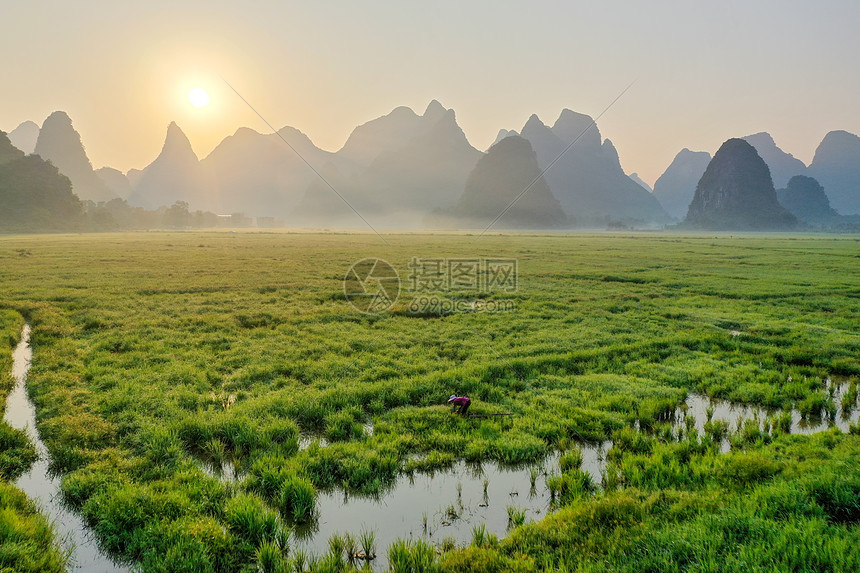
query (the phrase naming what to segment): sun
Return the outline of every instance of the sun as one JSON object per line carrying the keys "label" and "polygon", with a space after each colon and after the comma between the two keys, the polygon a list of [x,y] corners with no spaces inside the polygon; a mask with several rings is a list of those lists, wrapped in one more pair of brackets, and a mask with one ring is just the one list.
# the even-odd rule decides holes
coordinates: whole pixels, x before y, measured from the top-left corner
{"label": "sun", "polygon": [[188,100],[194,107],[199,109],[208,106],[210,102],[210,99],[208,94],[203,88],[197,87],[190,90],[188,94]]}

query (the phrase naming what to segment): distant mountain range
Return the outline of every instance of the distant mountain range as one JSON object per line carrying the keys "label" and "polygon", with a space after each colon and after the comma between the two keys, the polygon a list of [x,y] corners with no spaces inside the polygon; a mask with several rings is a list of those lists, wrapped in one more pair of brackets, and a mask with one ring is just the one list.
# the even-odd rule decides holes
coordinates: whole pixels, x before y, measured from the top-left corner
{"label": "distant mountain range", "polygon": [[[362,226],[363,222],[344,202],[341,196],[379,227],[416,225],[432,209],[452,205],[462,194],[466,179],[482,153],[470,145],[456,121],[454,113],[433,100],[421,117],[404,106],[356,128],[340,151],[332,153],[319,149],[306,135],[289,126],[267,136],[244,127],[226,138],[204,160],[198,160],[185,136],[176,124],[170,124],[163,149],[154,162],[138,173],[129,176],[132,191],[129,204],[150,208],[180,200],[195,208],[225,213],[240,212],[278,217],[293,225],[332,226]],[[318,174],[322,174],[337,193],[321,180]]]}
{"label": "distant mountain range", "polygon": [[652,194],[630,179],[623,171],[616,149],[609,139],[603,140],[597,126],[591,117],[565,109],[550,129],[536,115],[532,115],[519,134],[530,142],[537,155],[538,163],[551,190],[574,225],[589,226],[613,220],[657,224],[668,223],[669,217]]}
{"label": "distant mountain range", "polygon": [[[834,131],[827,134],[817,149],[813,163],[808,167],[801,161],[778,147],[769,133],[763,132],[741,138],[751,144],[767,165],[776,188],[786,188],[793,177],[799,175],[807,175],[815,178],[822,186],[833,208],[843,215],[860,214],[860,137],[844,131]],[[654,184],[654,195],[674,218],[679,219],[685,215],[694,195],[697,183],[702,178],[711,156],[706,152],[693,152],[685,148],[675,158],[672,163]]]}
{"label": "distant mountain range", "polygon": [[[651,189],[637,174],[625,174],[613,143],[603,137],[591,117],[564,109],[551,128],[533,114],[520,131],[501,129],[491,150],[512,137],[528,142],[509,143],[495,150],[496,161],[470,144],[459,125],[454,112],[433,99],[421,116],[404,106],[355,128],[341,149],[333,153],[318,148],[305,134],[289,126],[268,135],[243,127],[223,140],[206,158],[198,159],[180,126],[170,123],[162,150],[150,166],[124,174],[108,166],[94,171],[78,134],[65,112],[54,112],[41,125],[25,121],[8,135],[13,145],[26,153],[35,153],[52,162],[70,181],[79,198],[97,203],[121,198],[133,206],[155,209],[183,200],[193,210],[275,217],[291,226],[324,227],[364,227],[355,210],[379,229],[420,226],[442,215],[475,221],[494,217],[495,200],[512,192],[500,183],[515,179],[501,156],[520,166],[531,165],[527,157],[532,152],[549,195],[533,189],[516,203],[528,212],[545,214],[546,205],[553,205],[560,217],[512,215],[507,222],[513,226],[532,226],[542,219],[549,226],[602,227],[612,222],[657,227],[685,217],[712,156],[706,152],[681,151]],[[860,137],[843,131],[828,132],[809,167],[779,148],[767,132],[744,137],[767,166],[776,189],[788,188],[792,176],[810,175],[820,182],[831,206],[841,213],[860,213]],[[500,188],[493,194],[485,182],[498,180]],[[480,204],[489,210],[485,217],[473,211]],[[491,172],[497,170],[506,177],[495,178]]]}
{"label": "distant mountain range", "polygon": [[[123,174],[107,167],[94,172],[69,118],[62,111],[49,117],[40,131],[35,124],[19,126],[16,140],[26,147],[26,138],[39,131],[34,151],[40,151],[71,178],[79,197],[97,202],[124,197],[131,205],[152,209],[184,200],[191,208],[225,213],[240,212],[278,217],[296,226],[364,226],[353,208],[378,227],[420,226],[430,212],[453,208],[462,200],[468,179],[484,154],[471,145],[457,122],[455,113],[433,100],[421,116],[405,106],[357,127],[336,154],[319,149],[306,135],[290,127],[265,135],[244,127],[222,141],[206,158],[199,160],[178,124],[169,125],[162,151],[148,167]],[[662,224],[670,219],[650,193],[623,173],[616,150],[609,140],[603,141],[591,118],[565,109],[551,129],[533,115],[521,130],[542,171],[554,163],[544,176],[553,199],[559,202],[562,219],[577,225],[602,225],[611,220],[623,220],[645,224]],[[530,193],[523,198],[523,209],[538,198]],[[502,130],[500,140],[517,133]]]}

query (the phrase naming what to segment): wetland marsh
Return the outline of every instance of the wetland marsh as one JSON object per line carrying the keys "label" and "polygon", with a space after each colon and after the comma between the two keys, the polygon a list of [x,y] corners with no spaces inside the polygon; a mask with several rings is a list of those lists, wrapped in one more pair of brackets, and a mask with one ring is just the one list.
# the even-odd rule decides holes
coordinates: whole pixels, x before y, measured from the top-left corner
{"label": "wetland marsh", "polygon": [[[39,432],[61,481],[64,502],[81,516],[105,552],[144,571],[341,570],[366,563],[348,557],[364,531],[374,533],[376,570],[643,570],[652,567],[696,570],[778,558],[761,549],[792,540],[799,529],[814,531],[793,555],[826,568],[849,571],[857,563],[858,471],[857,379],[860,374],[860,242],[851,236],[501,235],[385,235],[353,234],[197,232],[0,237],[0,303],[4,312],[30,322],[34,357],[28,380]],[[455,301],[511,301],[501,312],[410,313],[408,291],[387,312],[358,313],[345,295],[343,278],[352,264],[368,256],[385,259],[406,279],[412,258],[516,259],[517,287],[504,293],[457,288],[442,294]],[[472,397],[474,418],[453,415],[443,404],[452,393]],[[682,553],[664,550],[673,536],[684,540]],[[741,412],[747,423],[729,419],[728,402]],[[748,532],[732,544],[733,526]]]}

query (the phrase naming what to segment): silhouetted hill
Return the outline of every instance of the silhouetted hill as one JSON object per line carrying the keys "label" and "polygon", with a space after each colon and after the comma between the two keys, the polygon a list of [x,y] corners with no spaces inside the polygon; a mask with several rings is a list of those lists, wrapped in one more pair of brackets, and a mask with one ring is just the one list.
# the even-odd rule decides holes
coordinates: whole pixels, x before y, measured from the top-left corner
{"label": "silhouetted hill", "polygon": [[128,200],[130,205],[153,209],[163,206],[170,206],[179,200],[188,203],[192,209],[206,209],[211,202],[197,156],[194,152],[188,139],[175,122],[170,122],[161,154],[148,166],[144,169]]}
{"label": "silhouetted hill", "polygon": [[817,149],[813,161],[808,170],[808,174],[818,180],[825,190],[833,208],[843,215],[860,214],[860,136],[844,131],[831,131],[824,138]]}
{"label": "silhouetted hill", "polygon": [[769,133],[761,132],[742,138],[753,146],[770,169],[772,179],[775,187],[782,188],[786,186],[791,178],[796,175],[802,175],[806,173],[806,165],[801,161],[778,147]]}
{"label": "silhouetted hill", "polygon": [[108,189],[95,173],[87,156],[79,134],[73,127],[71,120],[65,112],[59,111],[53,113],[45,120],[39,133],[34,153],[54,164],[59,170],[71,180],[74,193],[82,200],[91,200],[95,202],[111,200],[118,197]]}
{"label": "silhouetted hill", "polygon": [[6,133],[0,130],[0,165],[1,165],[15,161],[24,157],[25,153],[21,150],[14,146],[13,146]]}
{"label": "silhouetted hill", "polygon": [[24,153],[12,145],[4,131],[0,131],[0,232],[32,232],[77,230],[82,223],[83,217],[81,201],[73,192],[70,180],[59,172],[57,168],[37,155],[24,156]]}
{"label": "silhouetted hill", "polygon": [[741,139],[730,139],[723,144],[710,162],[698,184],[683,226],[712,230],[786,230],[798,228],[799,223],[795,217],[779,204],[768,167],[752,145]]}
{"label": "silhouetted hill", "polygon": [[111,192],[115,194],[122,199],[127,199],[131,194],[132,189],[128,178],[119,170],[109,167],[103,167],[95,171],[96,174]]}
{"label": "silhouetted hill", "polygon": [[[468,176],[482,154],[471,146],[457,123],[455,113],[433,100],[420,117],[408,108],[398,107],[389,114],[357,127],[334,159],[338,169],[336,188],[373,224],[380,227],[405,227],[419,225],[429,211],[452,205],[460,196]],[[325,186],[314,180],[300,206],[293,214],[296,224],[304,226],[322,221],[323,226],[335,226],[335,222],[328,225],[324,221],[339,221],[345,215],[354,226],[365,225],[353,213],[342,213],[342,202]]]}
{"label": "silhouetted hill", "polygon": [[424,116],[417,115],[411,108],[403,106],[397,107],[388,114],[370,121],[355,128],[342,148],[337,152],[338,156],[354,164],[367,167],[383,152],[395,150],[401,147],[410,140],[427,132],[438,118],[438,108],[443,107],[434,99],[429,106]]}
{"label": "silhouetted hill", "polygon": [[519,135],[515,130],[500,129],[498,133],[496,138],[491,146],[496,144],[505,138],[514,135]]}
{"label": "silhouetted hill", "polygon": [[284,127],[276,134],[262,134],[247,128],[239,128],[235,134],[224,139],[200,164],[214,188],[215,198],[211,208],[223,213],[244,212],[251,214],[262,214],[282,218],[288,215],[295,209],[308,186],[316,177],[312,170],[284,141],[288,142],[309,163],[318,170],[333,159],[333,154],[317,148],[305,134],[291,127]]}
{"label": "silhouetted hill", "polygon": [[34,121],[25,121],[8,134],[9,139],[14,146],[26,154],[30,154],[34,152],[40,130],[39,126]]}
{"label": "silhouetted hill", "polygon": [[577,144],[586,149],[596,149],[602,144],[603,140],[599,131],[598,127],[590,116],[576,112],[565,108],[561,112],[553,126],[552,131],[565,146],[579,137]]}
{"label": "silhouetted hill", "polygon": [[649,185],[637,175],[639,174],[635,172],[631,174],[630,173],[629,178],[649,192],[653,192],[653,191],[650,185]]}
{"label": "silhouetted hill", "polygon": [[516,228],[539,229],[566,226],[567,220],[562,208],[542,176],[534,150],[528,140],[514,135],[503,139],[489,149],[487,153],[478,162],[468,178],[462,197],[450,212],[455,226],[468,227],[484,227],[501,215],[494,228]]}
{"label": "silhouetted hill", "polygon": [[[298,225],[304,227],[327,228],[352,228],[366,226],[361,219],[331,188],[317,177],[308,186],[300,202],[292,214],[292,220]],[[373,214],[379,212],[379,206],[367,202],[365,198],[356,196],[350,193],[346,180],[334,164],[329,163],[320,170],[321,175],[353,206],[359,213]]]}
{"label": "silhouetted hill", "polygon": [[454,113],[433,100],[421,117],[408,108],[397,108],[390,113],[356,128],[336,155],[317,148],[307,136],[292,127],[281,128],[278,133],[264,135],[243,127],[226,138],[202,161],[198,161],[181,130],[172,125],[160,157],[143,171],[130,170],[126,176],[134,190],[128,202],[150,208],[183,200],[196,209],[208,209],[223,213],[240,212],[284,218],[289,224],[308,225],[311,221],[329,226],[327,217],[340,217],[341,206],[326,199],[331,192],[314,174],[329,165],[334,171],[338,190],[353,202],[373,211],[367,214],[381,226],[407,226],[417,223],[431,209],[453,204],[461,194],[465,181],[481,154],[470,145],[456,121]]}
{"label": "silhouetted hill", "polygon": [[432,124],[417,135],[395,147],[382,151],[357,181],[364,195],[368,200],[377,204],[387,213],[398,213],[417,224],[425,214],[434,208],[453,204],[461,196],[466,180],[480,158],[482,153],[470,145],[464,133],[457,123],[454,111],[442,109],[441,114],[432,104],[422,118]]}
{"label": "silhouetted hill", "polygon": [[683,219],[686,215],[690,204],[695,194],[696,187],[712,157],[709,152],[695,152],[685,148],[678,153],[670,165],[655,183],[653,194],[667,212],[676,219]]}
{"label": "silhouetted hill", "polygon": [[621,167],[617,151],[610,140],[601,141],[600,132],[590,117],[564,109],[551,129],[542,123],[536,115],[531,116],[521,131],[522,136],[530,141],[537,155],[539,166],[544,171],[576,139],[575,144],[545,173],[544,177],[570,219],[575,225],[588,226],[604,224],[609,219],[643,223],[665,223],[670,218],[652,195],[628,177]]}
{"label": "silhouetted hill", "polygon": [[136,169],[132,168],[126,172],[126,176],[132,189],[136,187],[139,183],[143,175],[144,169]]}
{"label": "silhouetted hill", "polygon": [[799,219],[807,223],[815,225],[828,225],[838,216],[835,210],[831,208],[829,200],[823,187],[814,178],[799,175],[791,178],[786,188],[777,190],[777,196],[779,203]]}
{"label": "silhouetted hill", "polygon": [[[544,124],[536,114],[532,114],[525,124],[520,133],[522,137],[528,139],[537,156],[540,168],[544,169],[564,151],[565,146],[559,138],[548,126]],[[559,166],[557,162],[554,168]]]}

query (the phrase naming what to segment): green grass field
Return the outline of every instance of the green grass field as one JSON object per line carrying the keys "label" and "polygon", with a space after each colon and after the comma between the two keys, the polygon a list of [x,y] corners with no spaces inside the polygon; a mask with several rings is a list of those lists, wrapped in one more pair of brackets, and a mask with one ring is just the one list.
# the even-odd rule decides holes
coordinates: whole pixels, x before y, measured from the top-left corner
{"label": "green grass field", "polygon": [[[730,400],[799,410],[811,416],[836,410],[822,380],[848,381],[860,375],[860,238],[839,236],[519,235],[394,235],[348,234],[191,232],[0,237],[0,314],[31,322],[34,359],[29,382],[41,433],[60,472],[67,500],[82,513],[108,551],[141,563],[144,571],[278,571],[297,564],[285,552],[288,526],[312,519],[316,491],[333,487],[364,493],[382,492],[409,463],[428,470],[461,459],[533,464],[554,450],[574,448],[576,442],[614,438],[616,445],[603,488],[586,485],[574,462],[557,480],[564,507],[541,522],[522,526],[500,542],[477,535],[474,545],[437,554],[418,543],[393,546],[390,562],[395,570],[687,571],[736,570],[857,570],[860,509],[860,437],[826,433],[815,437],[741,435],[731,455],[720,455],[714,436],[661,440],[661,422],[691,390]],[[344,296],[343,278],[355,260],[378,256],[395,266],[405,283],[410,258],[516,258],[519,287],[512,293],[459,290],[445,295],[468,302],[486,298],[513,304],[506,312],[409,313],[407,292],[389,312],[367,316],[354,310]],[[466,419],[450,415],[443,402],[453,393],[472,396],[475,414],[513,412],[513,416]],[[233,461],[248,477],[227,485],[201,470],[202,462]],[[326,437],[329,446],[298,449],[299,434]],[[348,565],[331,555],[314,563],[315,570],[340,570]]]}

